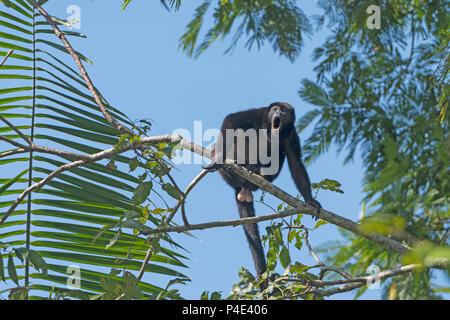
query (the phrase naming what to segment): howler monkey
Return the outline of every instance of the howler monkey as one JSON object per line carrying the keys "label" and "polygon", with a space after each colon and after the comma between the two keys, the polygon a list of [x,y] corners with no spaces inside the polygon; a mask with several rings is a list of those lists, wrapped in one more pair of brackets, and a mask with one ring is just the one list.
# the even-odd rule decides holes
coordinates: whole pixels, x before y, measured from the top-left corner
{"label": "howler monkey", "polygon": [[[291,174],[295,184],[306,202],[316,208],[318,217],[321,206],[312,196],[309,177],[301,158],[301,150],[299,138],[294,126],[295,118],[294,108],[289,103],[275,102],[269,106],[230,114],[224,119],[219,137],[215,147],[215,160],[205,168],[212,171],[218,169],[221,175],[228,184],[234,188],[239,212],[241,218],[255,216],[252,191],[258,190],[257,186],[236,175],[222,166],[224,159],[231,159],[251,171],[261,175],[271,183],[278,175],[287,156],[288,162]],[[243,226],[249,243],[257,274],[260,275],[266,271],[266,262],[257,224],[248,224]]]}

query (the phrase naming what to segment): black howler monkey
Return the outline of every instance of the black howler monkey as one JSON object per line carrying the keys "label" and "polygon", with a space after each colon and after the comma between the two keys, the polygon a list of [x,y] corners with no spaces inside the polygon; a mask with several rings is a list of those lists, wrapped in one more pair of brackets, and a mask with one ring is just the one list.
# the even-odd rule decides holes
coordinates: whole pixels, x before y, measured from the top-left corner
{"label": "black howler monkey", "polygon": [[[255,216],[252,192],[258,189],[258,187],[233,173],[222,166],[224,158],[231,159],[251,171],[261,175],[271,183],[278,175],[287,156],[288,163],[292,177],[298,189],[307,203],[316,207],[318,214],[322,205],[312,197],[309,177],[301,158],[301,150],[299,138],[294,126],[295,118],[294,108],[289,103],[275,102],[269,106],[230,114],[224,119],[221,130],[221,134],[215,147],[215,160],[206,168],[212,171],[217,169],[226,182],[234,188],[239,212],[241,218]],[[248,224],[243,226],[249,243],[257,274],[260,275],[266,271],[266,262],[257,224]]]}

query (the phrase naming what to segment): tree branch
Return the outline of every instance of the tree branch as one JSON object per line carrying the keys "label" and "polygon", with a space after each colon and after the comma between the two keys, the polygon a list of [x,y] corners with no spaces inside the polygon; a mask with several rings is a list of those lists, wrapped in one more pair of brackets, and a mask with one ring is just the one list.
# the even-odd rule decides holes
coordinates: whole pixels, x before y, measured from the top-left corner
{"label": "tree branch", "polygon": [[[310,287],[307,293],[312,293],[323,297],[332,295],[338,293],[348,292],[361,287],[375,280],[382,280],[396,276],[413,271],[414,269],[418,269],[424,267],[418,264],[412,264],[393,269],[383,271],[370,276],[334,281],[310,280],[305,280],[305,283],[310,286],[313,286],[317,288]],[[343,286],[335,287],[327,289],[319,289],[316,287],[321,287],[331,285],[335,285],[337,284],[344,284]]]}
{"label": "tree branch", "polygon": [[16,154],[20,154],[28,152],[28,150],[21,148],[17,149],[16,149],[3,152],[0,153],[0,158],[6,157],[9,156]]}
{"label": "tree branch", "polygon": [[[178,142],[183,148],[201,155],[207,158],[212,159],[211,151],[188,141],[177,135],[166,135],[142,138],[140,143],[131,143],[123,147],[118,150],[113,147],[91,155],[82,156],[83,161],[79,162],[77,161],[64,165],[63,171],[92,162],[97,161],[118,154],[122,153],[143,145],[154,144],[162,142]],[[293,197],[270,183],[262,177],[236,164],[229,160],[225,160],[224,166],[228,169],[261,188],[263,190],[269,193],[293,207],[297,212],[314,216],[316,212],[315,208]],[[371,240],[388,249],[402,254],[410,250],[409,246],[400,243],[383,235],[373,234],[366,234],[359,230],[359,224],[321,208],[320,217],[324,220]],[[146,231],[146,234],[152,234],[162,232],[181,232],[195,229],[195,226],[185,226],[183,227],[167,227]],[[41,147],[33,150],[55,154],[67,154],[67,152]],[[0,220],[0,225],[4,222],[8,215],[17,207],[18,203],[14,203],[14,208],[9,210]],[[217,221],[206,227],[197,225],[198,228],[202,229],[216,226]],[[26,190],[27,194],[36,188],[32,186]],[[25,147],[19,144],[19,148],[27,149],[31,147]],[[73,156],[77,157],[81,155],[74,154]],[[50,180],[44,179],[45,183]]]}
{"label": "tree branch", "polygon": [[[242,177],[291,206],[298,209],[301,213],[316,216],[316,209],[302,201],[293,197],[284,191],[276,187],[260,176],[247,170],[243,167],[234,164],[232,160],[225,159],[225,166],[238,175]],[[371,234],[363,233],[359,228],[359,224],[322,208],[320,211],[320,218],[324,220],[368,239],[388,249],[402,254],[410,250],[410,247],[385,236],[377,234]]]}
{"label": "tree branch", "polygon": [[[88,163],[96,162],[101,160],[130,150],[136,147],[136,143],[130,143],[123,147],[118,149],[114,147],[89,155],[81,155],[55,149],[37,146],[35,145],[30,147],[24,146],[4,137],[0,136],[1,139],[11,143],[23,149],[53,154],[69,156],[78,159],[76,161],[62,165],[56,169],[42,180],[27,188],[14,202],[8,210],[0,219],[0,225],[2,225],[19,204],[23,201],[25,197],[33,191],[38,191],[58,174],[71,169],[82,166]],[[169,142],[173,138],[178,139],[179,136],[164,135],[162,136],[150,137],[141,139],[141,144],[154,144],[162,142]]]}

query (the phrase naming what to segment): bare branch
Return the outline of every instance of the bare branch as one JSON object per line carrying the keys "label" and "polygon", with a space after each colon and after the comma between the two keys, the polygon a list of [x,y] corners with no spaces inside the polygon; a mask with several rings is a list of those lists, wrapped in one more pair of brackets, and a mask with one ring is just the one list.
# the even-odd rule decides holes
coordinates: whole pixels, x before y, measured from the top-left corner
{"label": "bare branch", "polygon": [[[182,210],[184,211],[184,204],[187,197],[187,196],[190,192],[195,186],[208,172],[207,170],[202,170],[199,175],[195,177],[191,183],[188,186],[184,192],[183,195],[182,199],[180,199],[174,208],[172,213],[171,214],[168,219],[170,222],[177,211],[180,206],[182,206]],[[188,220],[184,219],[184,224],[188,225],[187,221]]]}
{"label": "bare branch", "polygon": [[[46,177],[37,183],[27,188],[14,202],[8,210],[0,219],[0,225],[2,225],[19,204],[23,201],[25,197],[33,191],[38,191],[58,174],[76,167],[82,166],[88,163],[96,162],[103,159],[128,151],[136,147],[136,143],[130,143],[123,147],[118,149],[114,147],[107,149],[91,155],[80,155],[60,150],[37,146],[35,145],[32,147],[24,146],[4,137],[0,136],[0,139],[4,140],[21,148],[26,150],[30,150],[53,154],[70,156],[80,159],[73,162],[60,166]],[[149,144],[163,142],[169,142],[173,138],[179,139],[179,136],[164,135],[155,137],[143,138],[141,141],[142,144]]]}
{"label": "bare branch", "polygon": [[19,149],[11,150],[3,152],[0,153],[0,158],[2,158],[10,156],[15,154],[19,154],[28,152],[28,150],[21,148]]}
{"label": "bare branch", "polygon": [[[225,160],[225,166],[240,176],[257,185],[263,190],[271,194],[295,208],[302,213],[315,216],[315,208],[293,197],[270,183],[260,176],[245,169],[245,168],[235,164],[231,161]],[[322,219],[373,241],[386,248],[399,253],[404,253],[410,250],[409,246],[400,243],[386,236],[375,234],[365,234],[358,229],[359,224],[326,210],[322,208],[320,214],[321,219]],[[163,142],[179,142],[183,148],[201,155],[212,160],[212,155],[211,151],[184,139],[178,135],[171,135],[167,134],[158,136],[142,138],[140,143],[141,145],[152,144]],[[127,151],[136,147],[136,144],[129,144],[117,151],[113,148],[105,150],[103,158]],[[172,229],[168,227],[159,232],[181,232],[194,229],[189,229],[183,230],[178,227],[173,227]],[[158,233],[157,231],[151,233]]]}
{"label": "bare branch", "polygon": [[270,214],[232,220],[219,221],[197,224],[185,225],[181,226],[169,227],[163,227],[155,229],[152,229],[141,231],[142,234],[146,235],[162,233],[169,232],[182,232],[196,230],[200,230],[219,227],[231,226],[235,226],[247,224],[251,224],[259,222],[281,218],[291,216],[299,213],[298,209],[289,209],[282,212]]}
{"label": "bare branch", "polygon": [[[154,144],[162,142],[179,142],[182,147],[210,159],[212,158],[211,151],[188,141],[177,135],[166,135],[142,138],[140,143],[130,143],[118,150],[113,147],[92,155],[82,156],[84,162],[76,165],[79,166],[89,162],[93,162],[118,154],[128,151],[141,145]],[[263,190],[271,194],[295,208],[297,212],[310,215],[315,216],[315,208],[293,197],[270,183],[262,177],[245,169],[245,168],[235,164],[231,161],[225,160],[225,167],[235,173],[258,186]],[[373,234],[365,234],[358,229],[359,224],[321,208],[320,217],[324,220],[371,240],[388,249],[400,253],[404,253],[410,250],[409,246],[400,243],[383,235]],[[163,232],[181,232],[195,229],[190,226],[188,227],[168,227],[147,231],[149,234]],[[50,153],[55,152],[65,153],[63,151],[38,148],[37,151]],[[28,149],[28,147],[15,143],[19,148]],[[5,221],[5,215],[0,221],[0,225]],[[217,226],[214,222],[209,227]],[[67,170],[71,168],[70,163],[66,169]],[[200,229],[208,228],[207,226]]]}
{"label": "bare branch", "polygon": [[337,293],[348,292],[366,285],[370,282],[376,280],[382,280],[410,272],[416,269],[422,268],[423,266],[416,264],[412,264],[397,268],[384,271],[374,274],[370,276],[362,277],[330,282],[318,280],[309,280],[309,284],[318,287],[336,284],[344,284],[343,286],[325,289],[310,288],[309,292],[321,296],[329,296]]}

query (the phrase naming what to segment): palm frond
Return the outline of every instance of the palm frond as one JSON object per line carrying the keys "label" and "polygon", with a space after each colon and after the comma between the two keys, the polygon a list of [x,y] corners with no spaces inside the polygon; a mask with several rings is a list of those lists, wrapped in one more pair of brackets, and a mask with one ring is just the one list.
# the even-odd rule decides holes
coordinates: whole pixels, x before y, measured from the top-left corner
{"label": "palm frond", "polygon": [[[113,158],[119,165],[118,169],[106,167],[106,161],[89,164],[58,176],[37,193],[32,193],[0,227],[0,247],[10,251],[20,247],[30,253],[35,252],[44,259],[48,272],[34,271],[29,266],[40,267],[38,262],[33,263],[30,258],[20,261],[17,256],[13,258],[20,285],[32,285],[35,290],[29,294],[40,298],[51,292],[67,290],[70,266],[75,265],[81,269],[80,290],[68,290],[68,296],[90,295],[105,292],[104,279],[119,280],[121,275],[111,274],[110,269],[135,271],[140,269],[149,246],[145,239],[133,233],[133,229],[121,226],[127,212],[133,211],[141,215],[144,209],[132,202],[133,192],[140,181],[137,177],[124,172],[130,159],[126,154]],[[118,142],[120,135],[103,117],[80,74],[71,67],[71,58],[64,47],[59,44],[51,28],[26,0],[9,1],[9,6],[0,5],[0,57],[11,49],[15,50],[0,69],[0,114],[37,144],[79,153],[93,153],[110,147]],[[55,169],[73,159],[46,154],[20,153],[10,144],[2,141],[0,152],[11,151],[10,155],[0,158],[1,173],[0,186],[0,218],[23,190],[46,176]],[[144,296],[155,297],[164,289],[159,288],[175,277],[187,279],[185,275],[175,269],[186,267],[181,261],[185,257],[169,249],[162,247],[158,254],[153,255],[145,270],[163,277],[159,284],[140,282],[138,286]],[[121,112],[104,101],[111,115],[131,128],[133,123]],[[2,123],[0,130],[0,136],[22,143],[21,137]],[[0,276],[8,269],[9,254],[1,255]],[[6,273],[6,285],[12,288],[14,275]],[[91,242],[105,225],[113,226],[97,237],[95,243]],[[79,33],[65,31],[66,36],[85,37]],[[152,216],[147,222],[154,225],[160,221]],[[77,53],[83,61],[91,62],[87,57]],[[164,238],[167,244],[174,245],[170,239]],[[173,0],[169,5],[177,5]]]}

